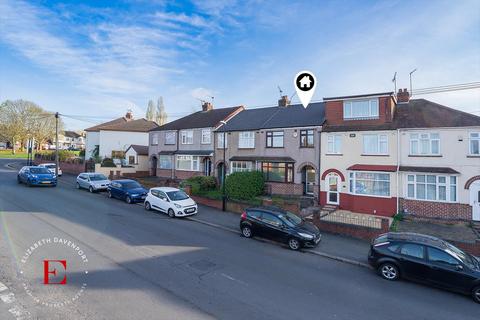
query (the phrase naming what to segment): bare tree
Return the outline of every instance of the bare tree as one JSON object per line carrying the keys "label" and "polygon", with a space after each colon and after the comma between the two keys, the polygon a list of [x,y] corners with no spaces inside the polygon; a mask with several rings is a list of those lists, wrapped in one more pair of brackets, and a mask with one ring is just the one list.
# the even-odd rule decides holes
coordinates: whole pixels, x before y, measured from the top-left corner
{"label": "bare tree", "polygon": [[154,120],[159,126],[164,125],[167,121],[168,116],[165,110],[164,102],[163,101],[163,97],[159,97],[157,103],[157,107],[156,111],[155,120]]}
{"label": "bare tree", "polygon": [[150,121],[154,121],[155,117],[155,109],[154,102],[151,100],[149,100],[147,109],[146,114],[146,119]]}

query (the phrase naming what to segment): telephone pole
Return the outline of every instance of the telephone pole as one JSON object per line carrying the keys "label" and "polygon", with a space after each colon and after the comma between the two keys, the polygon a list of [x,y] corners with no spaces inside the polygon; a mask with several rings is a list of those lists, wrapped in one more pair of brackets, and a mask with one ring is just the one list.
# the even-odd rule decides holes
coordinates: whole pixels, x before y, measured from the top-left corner
{"label": "telephone pole", "polygon": [[58,179],[59,158],[59,145],[58,138],[59,140],[58,127],[58,122],[59,114],[57,111],[55,114],[55,129],[56,141],[55,160],[55,175],[57,178]]}

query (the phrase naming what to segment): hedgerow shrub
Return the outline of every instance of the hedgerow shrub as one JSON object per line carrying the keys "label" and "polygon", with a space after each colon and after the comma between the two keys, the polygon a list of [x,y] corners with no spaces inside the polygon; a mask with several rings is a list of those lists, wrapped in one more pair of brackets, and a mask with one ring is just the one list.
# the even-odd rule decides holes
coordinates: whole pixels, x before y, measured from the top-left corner
{"label": "hedgerow shrub", "polygon": [[184,187],[188,185],[191,186],[191,190],[192,194],[197,195],[202,191],[206,191],[213,190],[216,188],[216,181],[214,177],[212,176],[196,176],[185,180],[181,182],[181,187]]}
{"label": "hedgerow shrub", "polygon": [[236,172],[231,174],[227,176],[225,183],[226,193],[229,198],[243,200],[249,200],[255,197],[263,194],[264,188],[265,183],[263,175],[260,171],[253,171],[251,172]]}

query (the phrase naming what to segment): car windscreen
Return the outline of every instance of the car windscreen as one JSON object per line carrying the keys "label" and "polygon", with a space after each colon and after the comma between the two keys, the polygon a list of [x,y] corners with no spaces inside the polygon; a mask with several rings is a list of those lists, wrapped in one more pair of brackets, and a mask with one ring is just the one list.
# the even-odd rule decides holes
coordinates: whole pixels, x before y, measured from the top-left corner
{"label": "car windscreen", "polygon": [[50,174],[50,171],[46,168],[41,167],[38,167],[34,168],[30,168],[30,172],[33,174]]}
{"label": "car windscreen", "polygon": [[90,180],[93,181],[98,181],[107,180],[107,177],[105,175],[101,174],[96,174],[94,175],[90,175]]}
{"label": "car windscreen", "polygon": [[291,226],[297,226],[303,223],[303,221],[301,218],[294,214],[290,212],[286,212],[285,214],[279,215],[279,216],[283,221]]}
{"label": "car windscreen", "polygon": [[134,182],[130,182],[122,183],[122,187],[125,189],[130,189],[139,188],[143,187],[138,183],[133,181]]}
{"label": "car windscreen", "polygon": [[446,251],[453,255],[470,267],[475,267],[476,263],[474,259],[467,253],[454,246],[447,242],[445,242],[446,246],[447,246]]}
{"label": "car windscreen", "polygon": [[173,201],[178,201],[188,199],[189,197],[186,193],[180,190],[176,191],[167,192],[168,197]]}
{"label": "car windscreen", "polygon": [[55,169],[56,166],[54,165],[45,165],[46,168],[51,169]]}

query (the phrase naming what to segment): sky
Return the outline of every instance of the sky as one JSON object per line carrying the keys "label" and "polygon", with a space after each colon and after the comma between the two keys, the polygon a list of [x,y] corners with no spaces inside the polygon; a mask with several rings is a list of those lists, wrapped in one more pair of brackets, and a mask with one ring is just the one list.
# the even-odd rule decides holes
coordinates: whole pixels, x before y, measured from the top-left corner
{"label": "sky", "polygon": [[[33,101],[45,109],[77,118],[63,118],[68,129],[79,130],[123,115],[131,108],[136,118],[144,117],[148,102],[162,96],[170,121],[201,109],[201,100],[211,100],[216,108],[240,105],[252,108],[277,104],[280,87],[289,97],[295,93],[293,78],[300,70],[310,70],[316,75],[317,85],[313,100],[320,100],[325,97],[393,91],[392,75],[397,71],[397,87],[409,88],[409,72],[417,67],[412,79],[414,89],[480,81],[480,1],[300,1],[216,0],[169,1],[155,0],[115,1],[42,1],[0,0],[0,101],[22,99]],[[417,96],[480,116],[480,89]]]}

